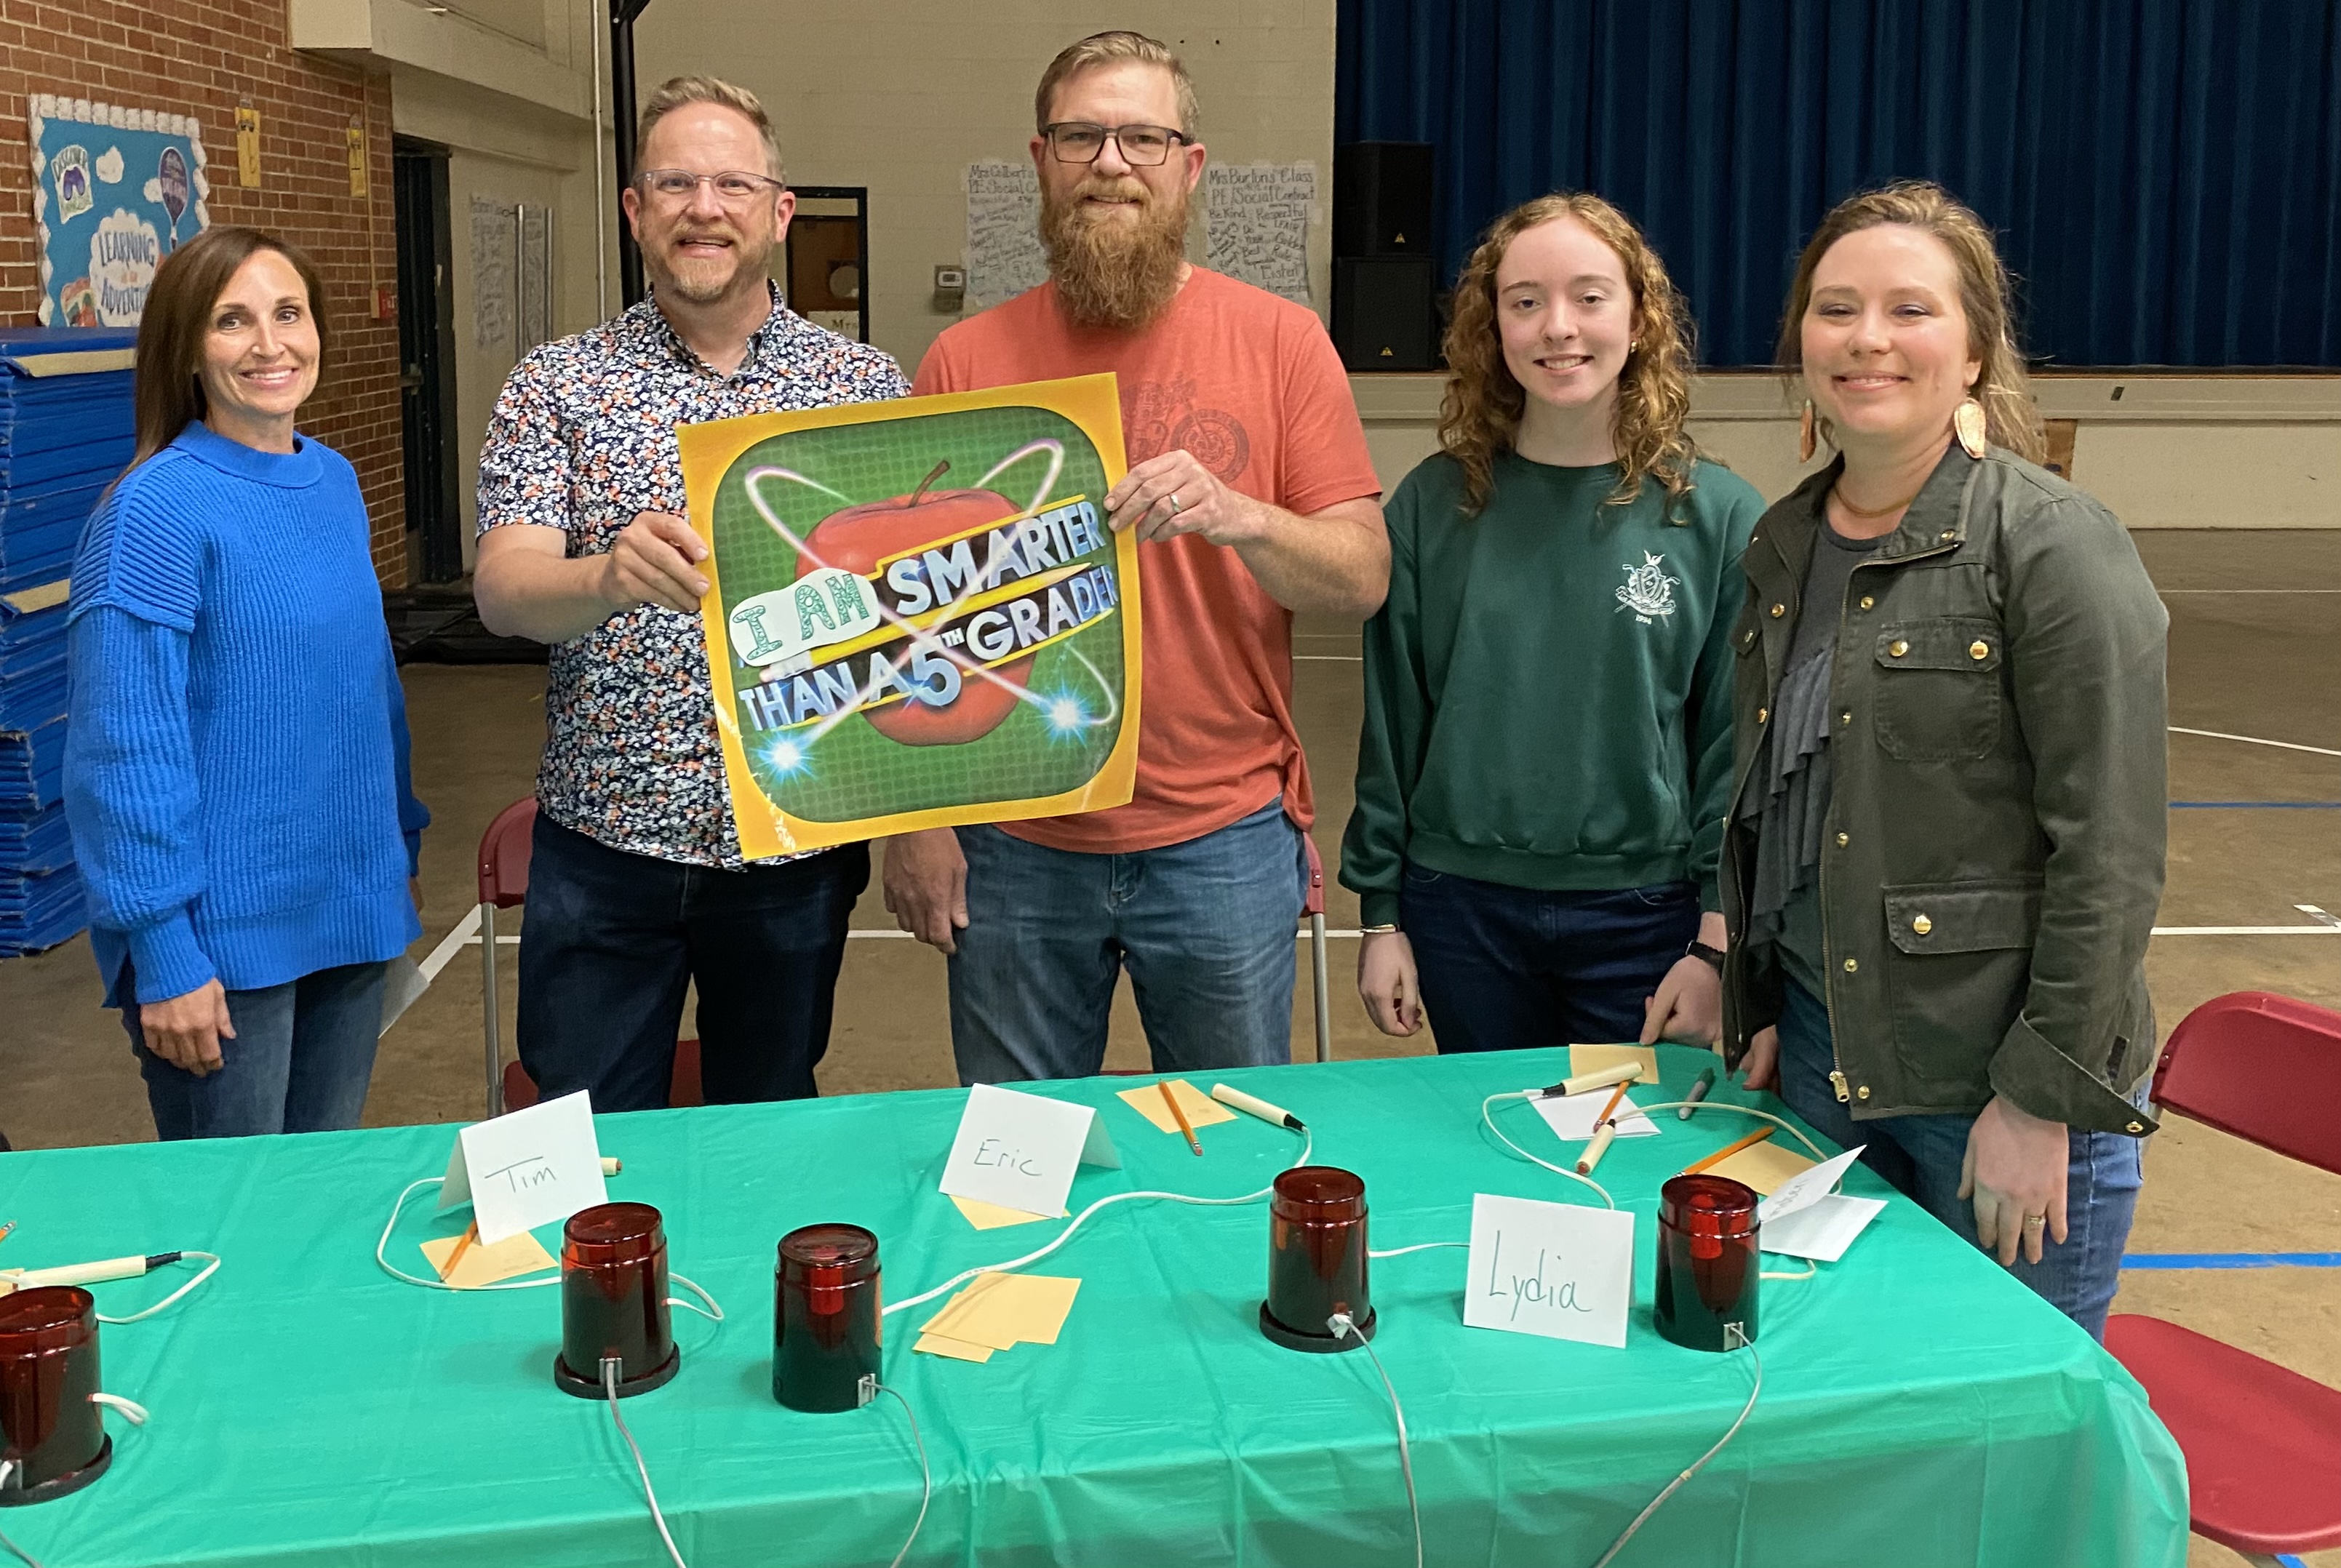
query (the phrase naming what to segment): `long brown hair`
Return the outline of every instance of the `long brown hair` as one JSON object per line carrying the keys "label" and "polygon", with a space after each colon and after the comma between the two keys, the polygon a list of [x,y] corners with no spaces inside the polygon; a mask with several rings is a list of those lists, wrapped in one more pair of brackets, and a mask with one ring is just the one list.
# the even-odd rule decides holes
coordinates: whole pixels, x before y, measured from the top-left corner
{"label": "long brown hair", "polygon": [[320,275],[313,261],[295,245],[252,227],[224,225],[208,228],[173,251],[163,262],[150,287],[138,330],[134,389],[135,446],[132,469],[171,443],[190,423],[204,417],[208,406],[201,378],[204,345],[214,305],[239,267],[264,249],[280,253],[302,278],[317,335],[321,372],[331,348]]}
{"label": "long brown hair", "polygon": [[[1822,257],[1837,242],[1858,231],[1888,223],[1904,224],[1932,235],[1950,252],[1959,278],[1960,303],[1968,326],[1970,352],[1982,367],[1970,392],[1985,410],[1988,441],[2036,463],[2046,456],[2045,432],[2012,327],[2009,275],[1997,251],[1991,232],[1977,213],[1937,184],[1916,180],[1897,182],[1846,198],[1828,213],[1799,257],[1782,321],[1777,351],[1779,367],[1793,375],[1801,373],[1801,323],[1810,303],[1814,274]],[[1820,433],[1835,444],[1828,421],[1820,420]]]}
{"label": "long brown hair", "polygon": [[1689,491],[1698,449],[1687,433],[1693,331],[1688,309],[1659,257],[1637,226],[1610,203],[1587,193],[1557,193],[1532,200],[1502,215],[1490,226],[1459,276],[1443,347],[1450,368],[1438,429],[1439,446],[1463,468],[1465,511],[1476,515],[1492,492],[1494,458],[1515,442],[1527,395],[1505,362],[1496,318],[1495,279],[1500,262],[1513,240],[1529,230],[1566,216],[1580,222],[1619,256],[1639,318],[1638,347],[1631,351],[1619,378],[1611,438],[1622,475],[1607,503],[1626,505],[1638,498],[1645,477],[1655,477],[1673,499]]}

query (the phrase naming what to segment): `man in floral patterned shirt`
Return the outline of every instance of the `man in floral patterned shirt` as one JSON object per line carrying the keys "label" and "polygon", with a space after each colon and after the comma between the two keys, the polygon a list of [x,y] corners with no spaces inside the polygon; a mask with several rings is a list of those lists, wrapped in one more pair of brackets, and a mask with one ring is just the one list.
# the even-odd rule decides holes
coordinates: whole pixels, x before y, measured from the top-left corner
{"label": "man in floral patterned shirt", "polygon": [[544,1097],[587,1088],[598,1112],[664,1106],[686,984],[696,981],[704,1097],[712,1104],[810,1097],[827,1040],[848,916],[869,876],[864,845],[745,866],[728,800],[699,612],[705,548],[689,527],[675,431],[682,423],[906,395],[908,388],[891,357],[815,327],[783,308],[768,268],[793,210],[771,121],[752,94],[711,77],[681,77],[664,84],[645,104],[637,140],[643,171],[623,195],[653,295],[594,330],[538,348],[513,370],[497,402],[481,460],[476,598],[489,629],[552,643],[530,890],[520,957],[519,1053]]}

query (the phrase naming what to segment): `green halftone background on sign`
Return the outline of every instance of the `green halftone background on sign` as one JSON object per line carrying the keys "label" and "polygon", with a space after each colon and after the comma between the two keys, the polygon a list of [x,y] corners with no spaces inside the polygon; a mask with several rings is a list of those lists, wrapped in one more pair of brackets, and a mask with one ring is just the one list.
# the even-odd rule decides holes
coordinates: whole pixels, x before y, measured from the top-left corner
{"label": "green halftone background on sign", "polygon": [[[737,660],[728,643],[710,655],[731,660],[739,730],[755,783],[775,807],[805,821],[835,822],[961,804],[1038,799],[1076,789],[1098,773],[1113,749],[1126,708],[1121,611],[1118,609],[1036,654],[1028,688],[1040,698],[1071,697],[1092,717],[1112,711],[1114,720],[1061,736],[1036,704],[1021,701],[991,733],[959,746],[906,746],[882,736],[860,714],[843,719],[810,747],[806,767],[783,776],[769,756],[776,739],[803,741],[812,727],[759,731],[743,697],[759,672]],[[737,603],[796,581],[798,551],[771,526],[748,496],[746,475],[766,466],[789,470],[812,483],[767,476],[757,488],[767,507],[800,539],[836,510],[911,494],[939,461],[951,465],[934,489],[972,489],[1002,459],[1036,440],[1061,443],[1064,465],[1046,497],[1035,493],[1048,473],[1049,455],[1033,453],[983,484],[1020,506],[1083,495],[1102,511],[1105,474],[1095,447],[1075,423],[1048,410],[1021,406],[962,411],[911,421],[841,426],[781,434],[752,446],[731,464],[718,488],[712,511],[725,622]],[[1111,535],[1102,548],[1078,561],[1119,575]],[[852,660],[856,673],[867,677],[868,654]]]}

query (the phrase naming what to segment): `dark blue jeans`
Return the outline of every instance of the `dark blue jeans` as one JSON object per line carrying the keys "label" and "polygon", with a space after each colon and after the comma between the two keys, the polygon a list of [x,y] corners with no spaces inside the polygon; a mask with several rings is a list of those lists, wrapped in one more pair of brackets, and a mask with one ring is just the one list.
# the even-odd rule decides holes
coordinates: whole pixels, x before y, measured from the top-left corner
{"label": "dark blue jeans", "polygon": [[812,1069],[826,1051],[849,916],[869,877],[867,846],[852,844],[784,864],[725,869],[672,862],[611,849],[538,815],[519,965],[518,1051],[544,1098],[586,1089],[597,1113],[664,1107],[687,987],[695,981],[703,1097],[710,1104],[807,1098],[818,1094]]}
{"label": "dark blue jeans", "polygon": [[[145,1084],[158,1138],[167,1140],[352,1129],[359,1126],[380,1033],[384,966],[378,962],[326,968],[274,987],[225,992],[234,1038],[221,1040],[222,1067],[199,1077],[147,1050],[135,1004],[121,1008],[121,1017]],[[135,975],[125,961],[119,995],[135,997]]]}
{"label": "dark blue jeans", "polygon": [[[1780,1097],[1816,1131],[1845,1149],[1866,1145],[1862,1161],[1972,1245],[1978,1243],[1972,1203],[1957,1196],[1968,1135],[1977,1117],[1970,1114],[1918,1115],[1854,1121],[1847,1106],[1838,1101],[1828,1077],[1833,1064],[1830,1023],[1824,1004],[1793,981],[1785,982],[1784,1011],[1778,1024]],[[2044,1236],[2041,1264],[2030,1265],[2020,1255],[2011,1270],[2017,1278],[2101,1341],[2141,1186],[2143,1140],[2132,1136],[2075,1128],[2068,1131],[2067,1239],[2062,1245]]]}
{"label": "dark blue jeans", "polygon": [[1076,853],[1029,843],[991,826],[961,828],[970,920],[949,966],[953,1045],[961,1082],[991,1084],[1094,1075],[1105,1056],[1111,1005],[1119,972],[1126,965],[1156,1071],[1186,1072],[1290,1063],[1297,927],[1309,875],[1302,833],[1273,801],[1233,824],[1182,843],[1125,854]]}
{"label": "dark blue jeans", "polygon": [[1426,1010],[1441,1054],[1637,1040],[1642,1027],[1646,1001],[1698,932],[1701,913],[1695,884],[1688,881],[1613,891],[1538,891],[1434,871],[1409,863],[1402,877],[1400,923],[1412,948]]}

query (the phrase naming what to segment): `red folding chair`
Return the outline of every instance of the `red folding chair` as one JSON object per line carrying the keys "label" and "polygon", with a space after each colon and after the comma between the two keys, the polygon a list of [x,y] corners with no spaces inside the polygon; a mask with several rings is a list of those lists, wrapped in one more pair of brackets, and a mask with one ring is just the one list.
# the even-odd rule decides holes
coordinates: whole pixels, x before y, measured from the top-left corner
{"label": "red folding chair", "polygon": [[[2341,1547],[2341,1392],[2235,1347],[2166,1321],[2137,1315],[2116,1315],[2107,1323],[2106,1345],[2142,1384],[2187,1458],[2192,1531],[2271,1568],[2277,1556]],[[2341,1174],[2341,1013],[2269,993],[2238,991],[2197,1007],[2174,1031],[2155,1076],[2154,1102],[2158,1106],[2327,1172]]]}
{"label": "red folding chair", "polygon": [[[503,1063],[500,1029],[496,910],[522,906],[526,898],[537,803],[532,796],[515,802],[498,814],[483,836],[478,853],[479,930],[483,947],[483,988],[487,1116],[492,1116],[538,1103],[538,1087],[519,1061]],[[702,1104],[698,1039],[679,1039],[670,1088],[670,1106],[685,1107]]]}

